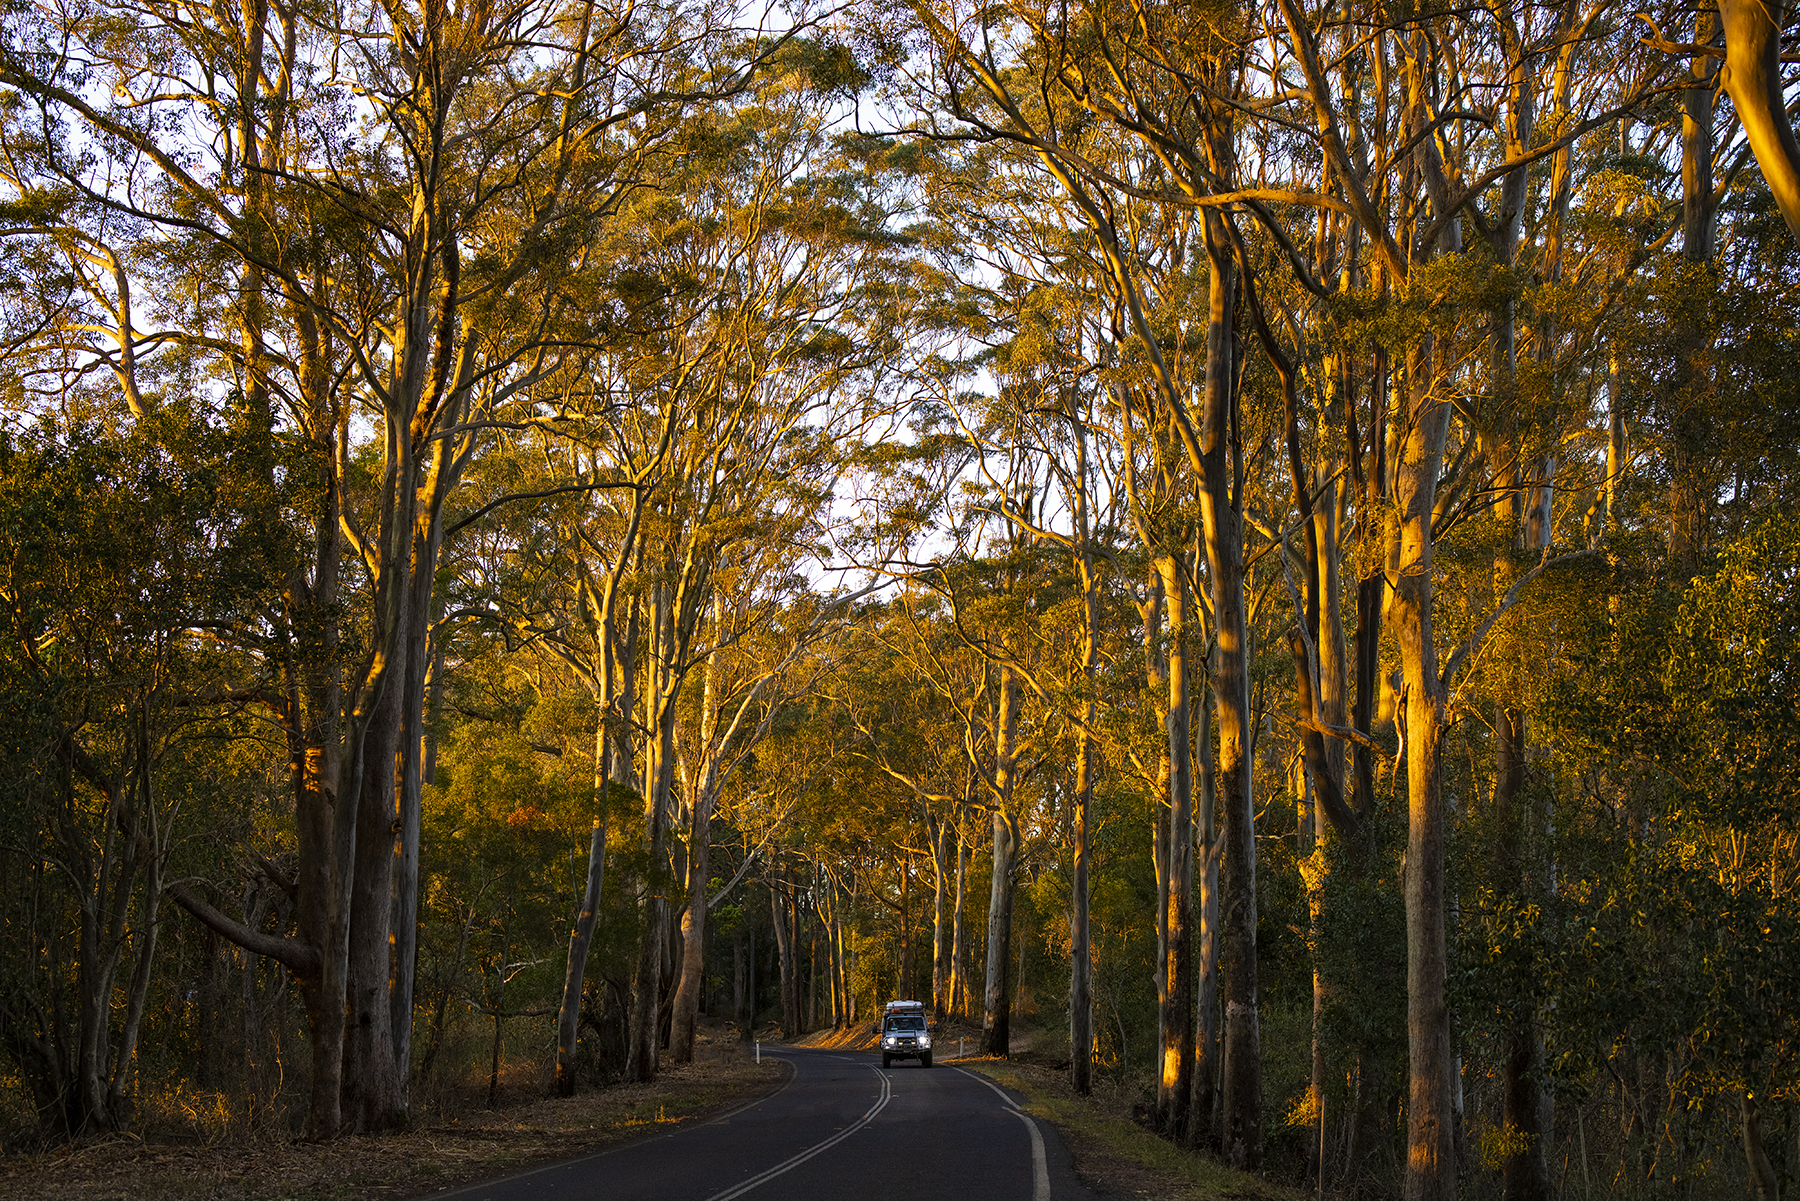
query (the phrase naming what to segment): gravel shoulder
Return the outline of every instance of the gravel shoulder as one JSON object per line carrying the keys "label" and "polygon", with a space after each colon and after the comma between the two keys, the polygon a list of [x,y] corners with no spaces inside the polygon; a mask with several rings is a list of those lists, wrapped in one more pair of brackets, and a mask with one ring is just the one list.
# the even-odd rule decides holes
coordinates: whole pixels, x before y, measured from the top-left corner
{"label": "gravel shoulder", "polygon": [[1026,1097],[1025,1111],[1055,1127],[1072,1154],[1076,1173],[1084,1185],[1105,1196],[1163,1201],[1306,1201],[1306,1194],[1253,1173],[1233,1170],[1207,1156],[1179,1147],[1148,1130],[1132,1119],[1131,1100],[1124,1092],[1101,1085],[1088,1097],[1079,1096],[1069,1083],[1067,1071],[1022,1061],[972,1058],[953,1061],[959,1066],[981,1073]]}

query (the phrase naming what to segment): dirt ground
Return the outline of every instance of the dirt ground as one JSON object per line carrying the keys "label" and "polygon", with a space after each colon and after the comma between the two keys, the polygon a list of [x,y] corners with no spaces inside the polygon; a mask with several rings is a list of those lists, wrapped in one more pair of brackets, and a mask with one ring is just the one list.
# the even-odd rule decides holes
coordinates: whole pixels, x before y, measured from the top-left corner
{"label": "dirt ground", "polygon": [[787,1072],[774,1058],[755,1064],[753,1051],[726,1030],[703,1034],[694,1064],[664,1072],[653,1083],[584,1091],[569,1099],[539,1099],[492,1111],[476,1111],[406,1132],[335,1140],[325,1145],[272,1138],[205,1143],[119,1136],[0,1159],[0,1201],[346,1201],[363,1198],[401,1201],[600,1149],[728,1109],[776,1088]]}

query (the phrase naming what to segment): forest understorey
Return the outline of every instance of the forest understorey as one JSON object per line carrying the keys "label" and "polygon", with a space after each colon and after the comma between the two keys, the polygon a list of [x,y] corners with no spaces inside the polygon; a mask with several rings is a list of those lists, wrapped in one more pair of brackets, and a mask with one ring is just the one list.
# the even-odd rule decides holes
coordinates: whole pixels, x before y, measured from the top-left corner
{"label": "forest understorey", "polygon": [[717,1032],[699,1045],[694,1063],[666,1071],[650,1083],[621,1083],[564,1099],[514,1094],[498,1109],[479,1108],[485,1084],[470,1086],[467,1109],[450,1108],[427,1116],[417,1129],[317,1143],[264,1135],[197,1142],[194,1131],[170,1130],[136,1137],[114,1136],[0,1158],[0,1201],[193,1201],[337,1201],[349,1198],[402,1201],[594,1152],[709,1117],[775,1090],[789,1073],[777,1059],[756,1060],[752,1048]]}

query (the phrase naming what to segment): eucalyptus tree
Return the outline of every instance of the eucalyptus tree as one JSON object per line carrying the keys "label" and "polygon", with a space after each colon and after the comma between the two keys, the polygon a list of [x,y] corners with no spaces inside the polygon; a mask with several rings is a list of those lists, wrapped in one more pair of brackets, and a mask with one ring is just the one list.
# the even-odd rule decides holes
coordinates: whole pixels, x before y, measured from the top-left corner
{"label": "eucalyptus tree", "polygon": [[[899,356],[905,316],[887,303],[904,240],[891,226],[898,200],[853,149],[833,141],[831,104],[846,67],[828,48],[793,42],[791,57],[776,60],[765,88],[695,113],[681,133],[682,154],[657,191],[637,198],[611,244],[610,349],[604,362],[616,412],[593,429],[591,455],[601,479],[630,481],[633,516],[608,530],[593,524],[573,530],[614,573],[587,606],[618,606],[621,586],[640,623],[633,722],[640,738],[652,871],[668,865],[681,697],[693,670],[778,612],[777,598],[792,589],[791,565],[823,555],[826,503],[850,453],[882,406],[886,365]],[[655,1026],[667,900],[653,881],[636,994],[632,1070],[641,1079],[656,1068]],[[746,603],[741,624],[707,624],[716,596],[733,592]],[[756,590],[766,567],[789,564],[769,578],[769,591]]]}
{"label": "eucalyptus tree", "polygon": [[[311,528],[308,550],[289,564],[275,643],[263,646],[266,705],[289,739],[299,848],[295,932],[273,937],[233,922],[185,889],[176,898],[225,937],[283,963],[303,981],[313,1028],[312,1133],[383,1127],[402,1120],[407,1106],[422,703],[433,585],[447,499],[500,418],[543,419],[541,389],[582,350],[551,331],[579,297],[567,287],[590,235],[646,180],[654,154],[690,97],[739,88],[749,72],[728,15],[702,6],[523,3],[467,11],[371,4],[329,14],[260,3],[224,12],[153,3],[114,20],[76,11],[8,18],[0,79],[16,95],[4,132],[15,195],[50,197],[10,233],[59,247],[91,298],[83,310],[44,325],[64,371],[112,370],[128,409],[149,412],[175,386],[245,405],[293,456],[311,494],[290,518]],[[371,429],[376,468],[365,473],[355,439]],[[346,617],[360,593],[368,599],[357,623]]]}
{"label": "eucalyptus tree", "polygon": [[[1091,118],[1065,88],[1078,71],[1069,55],[1067,14],[1015,5],[997,30],[975,11],[945,12],[919,4],[913,10],[934,51],[916,87],[941,113],[945,128],[1009,147],[1038,166],[1064,193],[1070,218],[1093,239],[1100,278],[1121,313],[1120,330],[1141,354],[1159,409],[1168,414],[1199,498],[1198,540],[1205,553],[1216,644],[1211,661],[1217,780],[1226,818],[1222,867],[1232,897],[1224,904],[1225,1060],[1233,1074],[1224,1081],[1223,1138],[1236,1161],[1260,1163],[1260,1055],[1255,980],[1255,847],[1251,793],[1243,572],[1242,453],[1233,445],[1239,372],[1234,364],[1237,269],[1221,217],[1206,209],[1191,253],[1208,261],[1205,349],[1187,377],[1179,376],[1151,315],[1155,297],[1144,279],[1135,228],[1126,223],[1119,202],[1133,191],[1118,175],[1089,158]],[[1153,43],[1191,48],[1207,82],[1187,81],[1186,89],[1145,89],[1145,104],[1174,104],[1188,145],[1217,177],[1235,178],[1232,105],[1222,99],[1238,87],[1228,26],[1195,12],[1150,35]],[[1181,930],[1171,944],[1179,958],[1187,944],[1186,855],[1192,816],[1187,731],[1171,733],[1173,821],[1182,834],[1170,890]],[[1191,1051],[1166,1057],[1174,1076],[1166,1090],[1177,1124],[1186,1128]],[[1176,184],[1176,164],[1151,160],[1145,169]],[[1194,391],[1201,398],[1198,420],[1188,403]],[[1192,978],[1178,969],[1183,996]]]}

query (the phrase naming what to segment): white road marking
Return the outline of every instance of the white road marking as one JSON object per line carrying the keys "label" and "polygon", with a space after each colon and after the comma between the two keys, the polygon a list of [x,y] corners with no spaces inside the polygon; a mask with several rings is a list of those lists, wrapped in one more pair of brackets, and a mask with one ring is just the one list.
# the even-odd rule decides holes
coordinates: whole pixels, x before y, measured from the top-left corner
{"label": "white road marking", "polygon": [[[882,1087],[880,1095],[871,1108],[854,1123],[827,1139],[738,1185],[715,1194],[705,1201],[731,1201],[786,1173],[847,1138],[873,1120],[891,1099],[891,1082],[885,1074],[875,1071]],[[1047,1201],[1047,1189],[1038,1201]]]}
{"label": "white road marking", "polygon": [[[791,1070],[787,1079],[776,1089],[764,1095],[699,1124],[703,1126],[724,1123],[744,1112],[778,1096],[792,1084],[798,1075],[797,1066],[789,1064]],[[682,1131],[673,1131],[659,1138],[673,1138]]]}
{"label": "white road marking", "polygon": [[1034,1178],[1033,1201],[1050,1201],[1050,1190],[1045,1145],[1040,1131],[1035,1121],[1020,1109],[1017,1104],[1005,1091],[985,1077],[956,1066],[955,1070],[985,1085],[1001,1097],[1011,1112],[1025,1123],[1029,1132],[1032,1145]]}
{"label": "white road marking", "polygon": [[691,1130],[710,1125],[726,1123],[732,1118],[768,1101],[784,1092],[797,1079],[798,1071],[796,1066],[789,1062],[790,1074],[775,1090],[708,1120],[691,1126],[683,1125],[665,1134],[635,1139],[617,1146],[571,1159],[556,1162],[512,1176],[465,1187],[444,1195],[444,1201],[454,1201],[454,1198],[513,1183],[530,1177],[566,1169],[572,1164],[605,1158],[646,1144],[675,1138],[686,1134]]}

